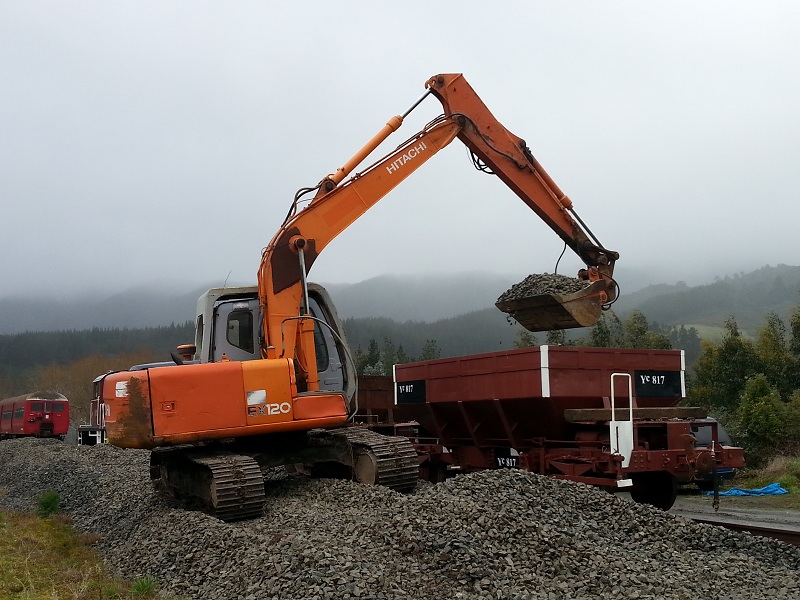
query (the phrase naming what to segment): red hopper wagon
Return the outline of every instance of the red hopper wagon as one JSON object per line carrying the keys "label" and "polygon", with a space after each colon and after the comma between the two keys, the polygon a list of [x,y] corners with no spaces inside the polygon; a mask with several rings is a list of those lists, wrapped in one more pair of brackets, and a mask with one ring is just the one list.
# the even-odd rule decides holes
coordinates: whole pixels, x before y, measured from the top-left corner
{"label": "red hopper wagon", "polygon": [[[396,365],[393,390],[390,381],[361,381],[360,418],[411,438],[419,454],[421,477],[437,482],[453,472],[467,472],[491,468],[516,467],[545,475],[587,483],[615,491],[629,491],[634,500],[667,509],[674,503],[678,485],[708,478],[717,469],[744,466],[743,449],[720,445],[716,425],[702,408],[677,406],[685,396],[685,360],[681,350],[644,350],[545,346]],[[711,426],[711,443],[698,449],[694,432]]]}

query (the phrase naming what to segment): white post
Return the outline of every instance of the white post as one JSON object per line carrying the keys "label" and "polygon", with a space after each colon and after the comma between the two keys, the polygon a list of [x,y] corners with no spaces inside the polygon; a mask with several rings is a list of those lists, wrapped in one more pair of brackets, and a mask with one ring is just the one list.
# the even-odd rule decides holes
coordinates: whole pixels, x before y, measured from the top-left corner
{"label": "white post", "polygon": [[[626,469],[629,465],[633,449],[633,403],[632,378],[630,374],[626,373],[612,373],[611,378],[611,414],[610,429],[611,451],[623,457],[622,467]],[[615,377],[622,377],[627,378],[628,382],[629,414],[628,420],[618,421],[616,418],[615,407]]]}

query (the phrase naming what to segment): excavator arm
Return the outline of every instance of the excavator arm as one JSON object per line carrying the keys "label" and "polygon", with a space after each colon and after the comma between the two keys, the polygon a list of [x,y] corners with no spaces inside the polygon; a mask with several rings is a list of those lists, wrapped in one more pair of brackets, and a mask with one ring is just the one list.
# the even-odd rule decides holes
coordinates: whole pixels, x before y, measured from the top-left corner
{"label": "excavator arm", "polygon": [[613,270],[613,263],[618,257],[617,253],[605,249],[589,239],[587,230],[581,228],[571,214],[573,210],[572,202],[559,188],[533,156],[525,141],[512,133],[499,123],[461,74],[437,75],[427,82],[427,87],[441,102],[448,117],[462,124],[458,137],[484,166],[496,175],[526,203],[542,220],[546,222],[589,267],[599,267],[604,274],[610,277]]}
{"label": "excavator arm", "polygon": [[534,158],[523,140],[512,134],[496,120],[461,74],[437,75],[426,82],[427,94],[434,94],[444,106],[444,114],[381,159],[349,178],[344,180],[384,140],[402,124],[403,119],[419,102],[402,116],[393,117],[369,143],[341,168],[306,192],[317,191],[308,206],[297,212],[297,198],[288,217],[264,251],[258,274],[258,283],[262,320],[262,355],[266,358],[296,358],[308,390],[318,389],[314,341],[314,319],[309,315],[305,277],[317,256],[334,238],[438,152],[458,137],[472,152],[477,165],[495,174],[510,188],[578,254],[588,267],[578,275],[591,283],[585,290],[566,297],[547,295],[509,306],[497,305],[530,329],[541,330],[593,325],[599,317],[600,306],[614,299],[613,267],[618,253],[604,249],[579,222],[568,199]]}

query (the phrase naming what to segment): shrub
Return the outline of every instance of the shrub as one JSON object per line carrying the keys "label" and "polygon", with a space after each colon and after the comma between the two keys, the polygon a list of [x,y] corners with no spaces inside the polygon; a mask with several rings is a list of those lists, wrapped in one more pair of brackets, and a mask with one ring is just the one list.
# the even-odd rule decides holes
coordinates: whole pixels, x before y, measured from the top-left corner
{"label": "shrub", "polygon": [[148,597],[153,595],[157,588],[157,581],[152,577],[149,576],[138,580],[133,583],[130,590],[134,597]]}
{"label": "shrub", "polygon": [[41,517],[48,517],[56,513],[60,510],[60,494],[56,491],[46,491],[39,497],[38,504],[37,515]]}

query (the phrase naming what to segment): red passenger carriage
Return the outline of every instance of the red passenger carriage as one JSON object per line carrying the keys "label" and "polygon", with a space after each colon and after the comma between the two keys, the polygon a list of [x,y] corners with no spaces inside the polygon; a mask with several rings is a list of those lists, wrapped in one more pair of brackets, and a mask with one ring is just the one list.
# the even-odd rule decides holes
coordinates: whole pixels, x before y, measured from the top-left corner
{"label": "red passenger carriage", "polygon": [[15,437],[33,436],[38,437],[56,437],[63,440],[69,428],[69,403],[67,398],[59,393],[46,391],[39,391],[24,395],[0,400],[0,439]]}

